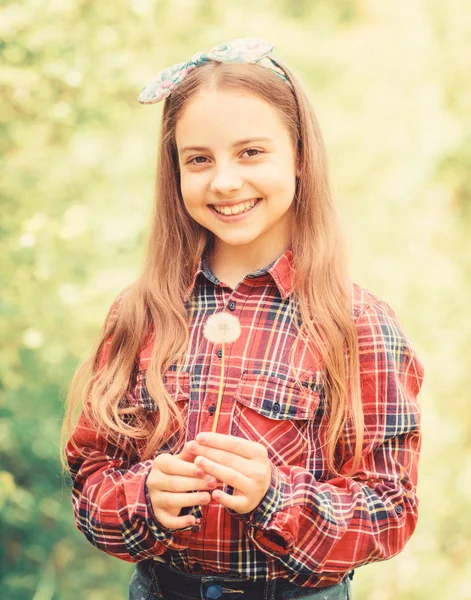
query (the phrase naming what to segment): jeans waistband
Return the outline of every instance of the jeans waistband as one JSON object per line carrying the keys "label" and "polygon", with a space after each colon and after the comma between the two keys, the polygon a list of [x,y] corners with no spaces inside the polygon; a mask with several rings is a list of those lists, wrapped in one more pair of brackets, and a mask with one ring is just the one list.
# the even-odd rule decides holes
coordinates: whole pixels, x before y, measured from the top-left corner
{"label": "jeans waistband", "polygon": [[[269,581],[255,581],[243,578],[235,574],[213,574],[199,575],[187,573],[173,568],[160,561],[146,560],[138,564],[138,568],[143,569],[152,579],[154,591],[157,598],[161,597],[165,599],[166,595],[176,591],[183,597],[194,598],[202,598],[228,600],[235,598],[241,599],[274,600],[291,596],[290,591],[297,593],[291,597],[301,598],[319,593],[319,598],[327,588],[312,589],[300,587],[291,583],[284,579],[276,579]],[[333,586],[329,586],[329,590],[345,585],[343,581]],[[353,571],[347,576],[352,579]]]}

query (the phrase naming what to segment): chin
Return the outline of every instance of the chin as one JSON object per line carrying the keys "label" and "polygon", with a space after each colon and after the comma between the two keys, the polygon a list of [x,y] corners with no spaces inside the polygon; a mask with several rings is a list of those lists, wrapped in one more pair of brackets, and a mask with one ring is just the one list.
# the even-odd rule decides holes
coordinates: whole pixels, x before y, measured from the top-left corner
{"label": "chin", "polygon": [[216,239],[220,242],[225,244],[229,246],[245,246],[249,245],[257,240],[259,236],[235,237],[237,238],[225,237],[220,237],[215,233],[213,232]]}

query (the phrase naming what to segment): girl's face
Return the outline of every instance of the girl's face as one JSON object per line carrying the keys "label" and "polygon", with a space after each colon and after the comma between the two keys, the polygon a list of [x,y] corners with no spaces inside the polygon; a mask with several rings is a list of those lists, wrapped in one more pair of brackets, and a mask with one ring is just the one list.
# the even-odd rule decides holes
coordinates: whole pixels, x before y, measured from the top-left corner
{"label": "girl's face", "polygon": [[[284,251],[291,241],[291,230],[293,218],[296,170],[296,157],[289,132],[277,109],[258,96],[238,91],[205,90],[190,101],[176,124],[176,139],[181,177],[181,192],[187,210],[192,218],[215,235],[215,249],[222,246],[243,246],[247,250],[269,252]],[[219,216],[214,207],[237,207],[238,216]],[[253,201],[257,201],[256,205],[245,213],[241,214]]]}

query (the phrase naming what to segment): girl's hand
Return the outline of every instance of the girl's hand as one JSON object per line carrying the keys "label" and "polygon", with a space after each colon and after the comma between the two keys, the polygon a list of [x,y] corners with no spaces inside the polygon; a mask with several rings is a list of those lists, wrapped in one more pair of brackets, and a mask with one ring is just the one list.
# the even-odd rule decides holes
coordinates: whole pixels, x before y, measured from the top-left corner
{"label": "girl's hand", "polygon": [[207,473],[213,476],[218,480],[234,488],[234,494],[230,495],[219,489],[212,492],[212,498],[225,506],[240,514],[251,512],[260,502],[267,492],[271,479],[271,466],[266,448],[262,444],[228,435],[206,432],[196,435],[196,441],[188,442],[188,449],[196,455],[195,464]]}
{"label": "girl's hand", "polygon": [[147,479],[147,485],[155,516],[163,526],[169,529],[179,529],[195,524],[197,519],[192,515],[179,516],[181,509],[185,507],[208,504],[210,500],[209,492],[201,490],[210,490],[215,488],[217,484],[213,477],[205,475],[203,471],[194,464],[194,454],[189,451],[186,443],[182,452],[176,455],[166,454],[160,454],[154,459],[152,467]]}

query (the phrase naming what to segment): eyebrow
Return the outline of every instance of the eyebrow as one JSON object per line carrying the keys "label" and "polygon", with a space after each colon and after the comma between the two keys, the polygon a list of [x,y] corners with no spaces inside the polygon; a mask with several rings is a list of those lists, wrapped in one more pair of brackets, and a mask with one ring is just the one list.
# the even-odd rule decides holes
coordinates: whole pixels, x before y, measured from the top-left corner
{"label": "eyebrow", "polygon": [[[271,142],[274,140],[269,137],[258,137],[254,138],[248,138],[236,141],[231,147],[236,148],[244,145],[262,141],[265,142]],[[204,152],[209,150],[209,148],[201,146],[183,146],[179,151],[180,154],[183,154],[187,152],[193,151],[200,152]]]}

